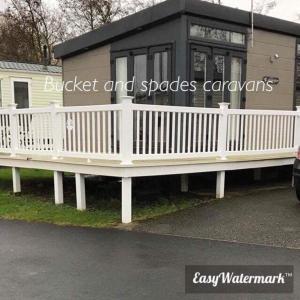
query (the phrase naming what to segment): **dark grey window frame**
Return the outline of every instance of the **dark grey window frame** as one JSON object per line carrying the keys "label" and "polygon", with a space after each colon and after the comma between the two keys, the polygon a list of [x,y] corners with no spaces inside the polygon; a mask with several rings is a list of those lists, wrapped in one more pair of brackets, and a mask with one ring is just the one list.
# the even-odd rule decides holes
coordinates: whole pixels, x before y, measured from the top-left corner
{"label": "dark grey window frame", "polygon": [[[240,26],[232,24],[204,19],[190,16],[188,19],[187,30],[187,34],[189,41],[196,42],[200,42],[207,45],[211,45],[222,46],[222,48],[235,49],[243,51],[247,51],[248,41],[248,37],[247,28],[245,27]],[[245,44],[239,44],[222,41],[215,40],[204,38],[198,38],[190,35],[190,29],[193,24],[201,26],[209,27],[217,29],[229,31],[234,32],[241,33],[245,35]]]}
{"label": "dark grey window frame", "polygon": [[294,85],[294,109],[296,109],[297,101],[297,81],[299,80],[300,82],[300,78],[298,79],[297,66],[298,62],[300,65],[300,54],[298,52],[298,45],[300,45],[300,39],[297,39],[296,41],[295,58],[295,68]]}
{"label": "dark grey window frame", "polygon": [[[227,43],[231,45],[235,45],[244,46],[246,43],[246,34],[239,32],[229,30],[213,27],[202,25],[201,25],[194,23],[190,23],[189,28],[189,32],[190,38],[197,39],[203,39],[209,41],[214,41],[222,43]],[[212,30],[216,30],[221,31],[227,35],[228,33],[227,39],[228,37],[231,41],[231,34],[237,34],[241,35],[242,38],[243,36],[243,41],[239,43],[237,42],[229,41],[221,39],[211,37],[211,38],[203,36],[201,37],[196,36],[198,35],[192,35],[191,31],[193,26],[197,26],[202,28],[205,32],[205,36],[208,29]]]}
{"label": "dark grey window frame", "polygon": [[[246,27],[236,25],[217,21],[210,20],[189,16],[187,23],[187,28],[188,44],[189,52],[187,66],[187,70],[190,77],[189,80],[191,81],[193,80],[192,57],[192,53],[193,47],[200,47],[211,49],[211,54],[215,50],[225,56],[225,80],[229,80],[228,79],[231,73],[231,59],[228,59],[228,57],[238,57],[242,59],[242,83],[246,81],[247,65],[247,48],[248,46],[247,29]],[[225,42],[203,38],[196,38],[190,35],[190,27],[192,24],[226,30],[245,34],[245,45]],[[246,92],[244,89],[241,93],[241,109],[244,109],[246,104]],[[230,103],[230,94],[228,90],[224,94],[224,98],[226,102]],[[192,107],[192,99],[193,93],[191,92],[188,99],[188,105]]]}
{"label": "dark grey window frame", "polygon": [[[206,53],[208,58],[212,65],[213,56],[218,54],[225,57],[225,80],[229,79],[231,75],[231,57],[237,57],[242,59],[242,85],[246,80],[246,69],[247,57],[245,52],[235,51],[231,51],[227,49],[215,47],[204,46],[200,44],[190,43],[190,81],[194,81],[194,71],[192,67],[193,58],[192,51],[198,51]],[[244,89],[241,93],[241,109],[245,109],[246,97],[246,92]],[[207,107],[211,107],[213,99],[212,98],[212,92],[207,93]],[[224,101],[230,103],[230,93],[227,89],[224,92]],[[211,67],[208,71],[208,80],[211,80],[213,77],[213,71]],[[189,102],[189,106],[192,106],[192,101],[193,93],[190,93]]]}
{"label": "dark grey window frame", "polygon": [[[123,57],[127,57],[127,63],[128,65],[127,70],[127,74],[128,80],[132,80],[134,73],[134,56],[139,55],[143,55],[143,54],[147,55],[147,82],[154,78],[154,54],[159,52],[163,52],[168,51],[168,80],[172,82],[174,68],[173,63],[175,61],[174,56],[174,44],[165,44],[163,45],[153,45],[146,47],[137,48],[118,51],[111,51],[111,79],[114,83],[116,79],[116,75],[115,60],[118,58]],[[116,93],[117,92],[113,91],[111,97],[112,103],[116,103]],[[171,106],[173,103],[174,94],[170,92],[168,92],[170,97],[169,99]],[[132,97],[135,92],[131,92],[127,94]],[[150,95],[150,100],[152,97]]]}

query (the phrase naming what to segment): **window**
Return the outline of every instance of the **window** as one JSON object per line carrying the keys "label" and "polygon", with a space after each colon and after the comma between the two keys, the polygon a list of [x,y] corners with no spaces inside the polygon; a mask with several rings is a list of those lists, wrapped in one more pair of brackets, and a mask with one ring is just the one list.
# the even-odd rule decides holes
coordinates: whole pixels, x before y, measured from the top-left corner
{"label": "window", "polygon": [[153,94],[154,100],[154,104],[163,105],[167,105],[169,101],[169,95],[167,89],[167,82],[169,79],[169,63],[168,54],[167,50],[162,52],[158,52],[154,53],[154,64],[153,77],[154,81],[158,83],[159,85],[159,89],[155,92]]}
{"label": "window", "polygon": [[17,108],[29,108],[30,104],[29,97],[30,98],[29,84],[29,80],[23,79],[19,79],[21,80],[13,80],[13,99],[15,104],[17,104]]}
{"label": "window", "polygon": [[134,56],[134,77],[135,81],[134,82],[134,95],[136,102],[141,103],[145,103],[147,99],[147,94],[145,90],[142,85],[143,82],[147,81],[147,55],[145,54],[141,54],[143,55],[138,55]]}
{"label": "window", "polygon": [[[242,59],[237,57],[232,57],[231,62],[231,82],[235,82],[237,83],[242,81]],[[236,84],[230,93],[230,101],[231,103],[230,108],[235,109],[239,109],[241,106],[241,92],[237,84]]]}
{"label": "window", "polygon": [[[213,65],[213,83],[217,82],[222,84],[219,85],[222,86],[222,85],[225,80],[225,56],[221,55],[216,55],[214,56]],[[213,99],[212,107],[216,108],[220,108],[218,103],[224,102],[224,92],[225,92],[223,88],[222,88],[217,89],[212,91],[213,96],[212,101]]]}
{"label": "window", "polygon": [[0,107],[4,107],[3,106],[2,100],[3,102],[2,97],[2,81],[0,78]]}
{"label": "window", "polygon": [[158,52],[154,54],[154,79],[157,83],[161,83],[168,80],[168,53],[166,52]]}
{"label": "window", "polygon": [[244,107],[245,91],[239,88],[245,80],[246,64],[245,66],[246,53],[242,51],[225,50],[218,47],[211,47],[196,45],[191,45],[191,66],[190,81],[195,81],[196,90],[190,93],[190,102],[192,106],[199,107],[207,107],[218,108],[221,102],[231,102],[231,108],[238,109]]}
{"label": "window", "polygon": [[[115,56],[112,64],[113,68],[111,74],[115,74],[113,80],[117,83],[119,81],[131,83],[134,77],[134,85],[132,90],[132,85],[129,84],[128,88],[130,89],[129,94],[134,97],[136,103],[147,104],[151,104],[168,105],[171,99],[171,92],[167,90],[167,85],[166,81],[171,81],[171,46],[165,46],[151,47],[118,52],[111,55]],[[127,91],[121,90],[121,85],[117,85],[116,92],[112,95],[118,104],[122,96],[127,95]],[[147,85],[152,80],[158,82],[158,89],[153,84],[152,89],[155,88],[155,91],[149,94],[149,89]]]}
{"label": "window", "polygon": [[241,45],[245,45],[245,34],[236,32],[229,31],[198,25],[192,24],[190,28],[190,35],[191,37],[207,39],[223,42],[231,43]]}
{"label": "window", "polygon": [[[122,83],[126,83],[127,81],[127,57],[119,57],[121,58],[116,58],[116,82]],[[123,84],[117,84],[116,89],[116,102],[119,103],[120,103],[121,99],[123,96],[127,96],[127,92]]]}
{"label": "window", "polygon": [[207,106],[206,101],[206,93],[204,89],[204,85],[206,80],[207,68],[207,55],[206,53],[202,53],[198,51],[194,51],[192,59],[193,59],[194,79],[196,83],[196,90],[193,95],[192,101],[192,105],[196,107],[205,107]]}

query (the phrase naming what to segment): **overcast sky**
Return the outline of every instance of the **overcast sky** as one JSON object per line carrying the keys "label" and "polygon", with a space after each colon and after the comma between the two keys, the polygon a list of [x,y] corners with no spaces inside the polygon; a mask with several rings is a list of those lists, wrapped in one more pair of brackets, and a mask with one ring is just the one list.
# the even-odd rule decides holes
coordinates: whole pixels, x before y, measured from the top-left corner
{"label": "overcast sky", "polygon": [[[292,21],[297,21],[297,13],[300,14],[300,6],[299,4],[300,0],[278,0],[278,5],[270,14],[270,15],[275,17]],[[251,0],[222,0],[225,5],[231,6],[237,8],[246,10],[250,10],[251,4]],[[47,0],[47,3],[49,3],[54,6],[57,0]],[[3,4],[5,0],[0,0],[0,9],[3,8]],[[255,0],[253,1],[259,2],[262,0]]]}
{"label": "overcast sky", "polygon": [[[300,13],[300,6],[299,4],[300,0],[277,0],[278,4],[276,8],[270,13],[270,15],[275,17],[292,21],[297,21],[297,11],[299,15]],[[232,7],[250,11],[251,5],[251,0],[222,0],[224,4]],[[47,0],[47,2],[54,4],[58,0]],[[261,0],[253,0],[256,2],[261,2]]]}
{"label": "overcast sky", "polygon": [[[270,12],[270,16],[271,16],[292,21],[297,21],[297,13],[300,14],[300,6],[299,4],[300,0],[277,0],[278,4],[276,8],[272,11]],[[223,3],[226,5],[241,9],[248,10],[252,9],[251,8],[251,0],[223,0]],[[261,2],[256,0],[255,2]]]}

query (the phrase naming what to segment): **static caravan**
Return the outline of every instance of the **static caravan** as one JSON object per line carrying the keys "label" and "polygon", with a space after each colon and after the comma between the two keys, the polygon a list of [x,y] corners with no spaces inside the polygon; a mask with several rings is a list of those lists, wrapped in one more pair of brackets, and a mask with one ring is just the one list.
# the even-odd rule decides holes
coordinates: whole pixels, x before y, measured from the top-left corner
{"label": "static caravan", "polygon": [[[17,104],[17,108],[22,108],[41,107],[49,105],[49,102],[55,101],[61,104],[62,102],[63,95],[61,87],[62,77],[62,69],[58,66],[48,66],[36,64],[23,63],[7,61],[0,61],[0,107],[6,107],[11,104]],[[51,88],[46,86],[47,78],[50,82],[55,81],[57,84],[57,88],[52,86]]]}
{"label": "static caravan", "polygon": [[[55,55],[63,61],[63,107],[56,105],[47,108],[17,110],[13,108],[0,110],[0,117],[5,125],[0,144],[0,165],[13,167],[14,191],[20,192],[20,179],[19,168],[40,168],[54,171],[55,192],[55,204],[63,203],[63,171],[76,173],[77,208],[83,211],[86,207],[84,178],[86,174],[122,178],[122,222],[129,223],[132,219],[132,178],[165,175],[181,175],[181,190],[188,191],[188,174],[216,172],[216,198],[224,198],[226,171],[293,165],[295,152],[300,144],[300,25],[260,15],[254,15],[254,33],[251,29],[251,13],[197,0],[169,0],[59,45],[55,49]],[[269,90],[249,89],[236,88],[250,83],[263,83]],[[158,88],[148,88],[154,82]],[[228,88],[232,82],[237,85],[233,88]],[[218,84],[223,88],[213,88]]]}
{"label": "static caravan", "polygon": [[[81,91],[64,92],[64,106],[118,103],[122,95],[127,94],[135,97],[135,103],[204,107],[218,107],[218,102],[229,102],[233,108],[293,110],[300,102],[300,25],[298,24],[257,14],[254,15],[254,34],[251,29],[251,16],[249,12],[197,0],[169,0],[66,42],[56,47],[55,56],[63,60],[63,75],[65,80],[74,80],[75,75],[82,80],[99,80],[99,88],[83,96]],[[141,83],[145,80],[150,81],[152,79],[158,82],[169,81],[195,81],[196,90],[171,92],[162,88],[148,94],[141,90]],[[272,86],[272,92],[258,89],[214,90],[204,90],[203,86],[206,81],[215,82],[237,81],[241,83],[268,81]],[[134,89],[127,92],[121,89],[108,90],[103,87],[107,81],[129,81],[135,78]]]}

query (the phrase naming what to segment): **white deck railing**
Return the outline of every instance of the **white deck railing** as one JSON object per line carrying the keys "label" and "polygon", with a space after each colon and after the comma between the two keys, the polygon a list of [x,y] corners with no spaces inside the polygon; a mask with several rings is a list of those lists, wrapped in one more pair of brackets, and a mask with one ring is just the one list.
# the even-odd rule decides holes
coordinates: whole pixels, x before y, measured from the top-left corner
{"label": "white deck railing", "polygon": [[267,154],[293,152],[300,144],[300,108],[296,111],[238,110],[228,109],[228,104],[222,102],[219,109],[147,105],[133,104],[131,97],[126,97],[121,104],[91,106],[63,107],[53,104],[46,108],[18,109],[14,106],[0,111],[0,152],[15,154],[47,154],[56,157],[60,156],[121,161],[124,165],[135,160],[160,159],[177,159],[218,156],[224,159],[228,156],[235,155]]}

